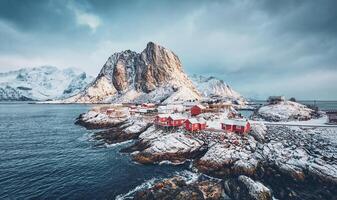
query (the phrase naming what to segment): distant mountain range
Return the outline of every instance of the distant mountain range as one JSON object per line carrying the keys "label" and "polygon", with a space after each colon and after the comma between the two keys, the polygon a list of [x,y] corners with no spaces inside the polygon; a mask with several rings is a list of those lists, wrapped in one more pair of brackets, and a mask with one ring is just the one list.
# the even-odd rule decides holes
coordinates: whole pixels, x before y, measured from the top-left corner
{"label": "distant mountain range", "polygon": [[197,75],[187,76],[178,57],[171,51],[163,47],[152,42],[149,42],[144,50],[140,53],[135,52],[128,50],[116,53],[109,57],[105,64],[96,78],[89,76],[84,72],[72,69],[59,70],[55,67],[46,66],[34,68],[26,68],[5,73],[0,73],[0,100],[45,100],[52,99],[56,102],[65,103],[113,103],[128,102],[139,103],[143,102],[166,103],[170,103],[178,101],[198,100],[205,98],[214,96],[221,97],[231,100],[243,100],[242,96],[223,81],[212,77],[208,77]]}
{"label": "distant mountain range", "polygon": [[207,97],[218,96],[230,99],[243,99],[242,95],[235,91],[228,85],[222,80],[216,78],[211,76],[209,77],[204,76],[200,75],[194,75],[190,76],[190,78],[202,95],[202,96]]}
{"label": "distant mountain range", "polygon": [[15,71],[11,71],[4,73],[0,73],[0,100],[5,101],[32,100],[37,100],[60,99],[66,98],[74,95],[83,90],[85,86],[89,84],[93,79],[93,77],[87,75],[85,72],[70,68],[62,70],[52,66],[41,66],[43,67],[29,68],[23,68]]}

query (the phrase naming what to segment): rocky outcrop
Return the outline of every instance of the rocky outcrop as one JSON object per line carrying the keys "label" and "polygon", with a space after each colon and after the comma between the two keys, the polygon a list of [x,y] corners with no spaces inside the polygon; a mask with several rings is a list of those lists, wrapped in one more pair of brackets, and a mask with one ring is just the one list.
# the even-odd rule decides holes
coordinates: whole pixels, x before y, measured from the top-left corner
{"label": "rocky outcrop", "polygon": [[112,118],[105,114],[100,112],[94,111],[89,111],[89,112],[81,114],[80,115],[75,121],[75,124],[83,126],[87,128],[88,129],[95,129],[112,128],[127,122],[128,118],[126,117],[116,118]]}
{"label": "rocky outcrop", "polygon": [[162,161],[169,161],[173,163],[182,163],[188,159],[195,158],[203,154],[205,150],[205,146],[204,142],[195,138],[191,138],[180,132],[172,133],[168,134],[156,129],[155,127],[151,127],[144,132],[139,136],[140,141],[134,144],[134,145],[121,151],[127,152],[125,151],[132,152],[133,150],[132,156],[133,160],[143,164],[147,164],[158,163]]}
{"label": "rocky outcrop", "polygon": [[272,195],[270,189],[265,186],[261,183],[257,181],[255,181],[250,178],[242,175],[237,178],[233,178],[225,181],[224,186],[226,194],[228,194],[232,199],[237,200],[247,199],[248,200],[270,200],[272,199]]}
{"label": "rocky outcrop", "polygon": [[261,107],[257,112],[254,117],[257,118],[261,118],[268,121],[281,121],[302,120],[308,120],[310,119],[317,114],[315,111],[302,104],[290,101],[283,101],[285,102],[280,102],[276,104],[266,105]]}
{"label": "rocky outcrop", "polygon": [[335,198],[337,182],[337,160],[335,156],[337,151],[337,144],[336,140],[337,132],[334,128],[324,128],[304,129],[297,127],[289,127],[273,126],[265,127],[260,125],[257,127],[253,127],[251,135],[253,135],[257,138],[265,138],[259,142],[252,137],[235,137],[234,142],[232,137],[224,138],[222,141],[210,146],[208,151],[199,159],[194,162],[194,166],[200,171],[209,175],[225,179],[242,175],[248,176],[256,180],[260,180],[270,186],[274,193],[275,197],[282,199],[310,199],[314,198],[325,199],[331,199]]}
{"label": "rocky outcrop", "polygon": [[265,141],[267,131],[267,127],[262,123],[256,123],[252,125],[251,128],[252,129],[249,134],[254,137],[254,139],[260,143],[264,143]]}
{"label": "rocky outcrop", "polygon": [[196,160],[194,165],[196,166],[198,170],[204,173],[217,177],[221,178],[225,178],[231,176],[236,176],[242,174],[252,176],[254,176],[256,172],[259,163],[257,159],[251,156],[252,152],[244,149],[235,145],[216,144],[209,148],[205,155],[198,160]]}
{"label": "rocky outcrop", "polygon": [[113,144],[122,142],[130,140],[137,139],[139,135],[143,132],[149,127],[151,126],[151,123],[148,123],[140,121],[134,122],[136,121],[132,121],[119,126],[118,126],[101,131],[94,134],[94,138],[98,140],[102,140],[104,143],[109,144]]}
{"label": "rocky outcrop", "polygon": [[71,98],[64,100],[65,104],[73,102],[82,103],[115,102],[155,102],[170,101],[187,100],[200,99],[200,95],[192,83],[183,71],[179,58],[171,51],[150,41],[141,53],[137,53],[129,50],[113,54],[107,61],[93,83],[87,86],[85,90]]}
{"label": "rocky outcrop", "polygon": [[188,183],[180,177],[174,177],[169,179],[165,179],[162,181],[158,182],[152,187],[148,189],[142,191],[138,191],[135,195],[133,199],[138,200],[162,199],[169,199],[184,200],[188,199],[209,200],[217,200],[222,199],[223,195],[223,188],[221,184],[217,182],[211,180],[199,181]]}

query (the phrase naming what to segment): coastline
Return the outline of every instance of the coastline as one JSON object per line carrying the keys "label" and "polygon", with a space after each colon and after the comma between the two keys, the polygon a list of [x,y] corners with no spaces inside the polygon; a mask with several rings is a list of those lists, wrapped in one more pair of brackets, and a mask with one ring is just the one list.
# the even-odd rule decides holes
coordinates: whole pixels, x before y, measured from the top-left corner
{"label": "coastline", "polygon": [[[299,143],[308,130],[312,132],[316,135],[316,128],[293,128],[283,124],[278,126],[274,126],[254,124],[250,133],[246,136],[239,136],[235,134],[223,134],[208,132],[206,131],[192,134],[179,130],[168,132],[152,125],[146,124],[147,128],[142,131],[137,132],[136,136],[132,139],[133,143],[128,147],[121,149],[121,152],[126,153],[131,156],[132,160],[146,165],[151,164],[159,165],[162,163],[178,165],[187,161],[191,163],[189,170],[205,174],[215,178],[222,178],[222,184],[228,184],[226,194],[231,194],[231,198],[235,199],[234,193],[246,191],[247,190],[233,192],[235,184],[241,184],[242,179],[248,179],[248,182],[254,186],[262,184],[263,187],[270,188],[273,193],[266,195],[266,189],[261,190],[268,200],[274,195],[277,197],[296,199],[308,191],[309,195],[318,195],[324,198],[333,197],[337,183],[337,172],[331,171],[337,164],[336,159],[332,156],[332,164],[327,163],[318,165],[311,161],[312,155],[302,150],[302,146],[294,147],[294,140]],[[307,164],[291,163],[287,162],[282,152],[288,152],[287,156],[304,159]],[[124,130],[133,126],[134,122],[126,125],[111,124],[110,128],[114,128],[118,127]],[[313,181],[327,185],[324,193],[319,191],[316,184],[309,184]],[[190,142],[195,144],[198,140],[203,141],[198,148],[186,144]],[[284,177],[281,184],[274,184],[278,176]],[[299,136],[294,137],[288,134],[284,135],[284,138],[279,138],[280,135],[292,132]],[[286,143],[279,145],[279,141],[285,140],[292,143],[293,145],[289,145]],[[333,127],[320,127],[318,131],[324,131]],[[224,142],[217,142],[219,137],[223,140],[225,138]],[[207,140],[203,135],[207,135],[212,138]],[[301,185],[307,186],[310,190],[303,187]],[[323,146],[326,141],[321,140]],[[237,179],[241,176],[249,177]],[[290,187],[294,189],[280,189]],[[175,150],[179,145],[179,151]],[[309,144],[311,139],[307,138]],[[270,159],[275,156],[277,159]],[[223,156],[221,152],[226,152]],[[285,163],[280,165],[278,162]],[[172,140],[176,140],[172,144]],[[327,162],[323,160],[319,162]]]}

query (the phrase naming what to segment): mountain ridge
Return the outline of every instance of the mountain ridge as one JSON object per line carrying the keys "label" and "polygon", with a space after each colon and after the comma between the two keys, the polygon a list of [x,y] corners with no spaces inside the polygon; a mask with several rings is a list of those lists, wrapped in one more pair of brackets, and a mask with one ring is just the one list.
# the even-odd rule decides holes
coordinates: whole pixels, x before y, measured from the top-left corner
{"label": "mountain ridge", "polygon": [[57,99],[66,98],[73,95],[77,93],[85,87],[92,79],[92,77],[87,75],[86,73],[78,69],[73,68],[59,69],[53,66],[39,66],[41,67],[26,68],[22,68],[17,70],[13,70],[6,72],[0,73],[0,101],[22,101],[33,100],[38,101],[52,99]]}
{"label": "mountain ridge", "polygon": [[83,91],[71,98],[64,100],[65,103],[84,103],[117,102],[152,102],[156,103],[163,102],[170,102],[201,99],[201,95],[184,72],[179,58],[171,51],[163,47],[152,42],[149,42],[144,50],[139,53],[129,50],[116,53],[109,57],[107,61],[102,68],[96,79]]}

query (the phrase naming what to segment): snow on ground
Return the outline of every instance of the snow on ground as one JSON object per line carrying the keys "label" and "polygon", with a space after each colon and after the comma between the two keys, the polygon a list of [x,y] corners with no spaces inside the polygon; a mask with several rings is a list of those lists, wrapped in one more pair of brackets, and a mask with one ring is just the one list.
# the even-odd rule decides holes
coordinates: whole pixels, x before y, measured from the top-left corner
{"label": "snow on ground", "polygon": [[141,121],[135,121],[132,125],[124,129],[125,132],[128,133],[138,133],[145,129],[148,124],[147,122]]}
{"label": "snow on ground", "polygon": [[248,168],[251,166],[255,166],[258,164],[256,160],[255,159],[251,157],[250,153],[239,147],[232,145],[229,146],[225,144],[221,144],[217,143],[209,148],[209,149],[206,153],[201,159],[203,161],[208,163],[212,163],[219,166],[226,165],[230,165],[234,164],[238,167],[243,167]]}
{"label": "snow on ground", "polygon": [[150,147],[144,150],[144,152],[149,153],[155,153],[153,154],[160,153],[177,153],[188,152],[192,152],[200,148],[203,144],[203,142],[197,139],[188,138],[185,134],[181,133],[170,133],[172,134],[165,135],[161,137],[157,138],[150,142],[151,143]]}
{"label": "snow on ground", "polygon": [[314,174],[333,180],[337,183],[337,162],[336,158],[337,148],[336,142],[337,134],[337,128],[309,128],[291,127],[269,126],[267,135],[270,140],[270,142],[263,146],[262,150],[260,153],[262,157],[279,165],[281,169],[294,172],[294,174],[299,174],[308,170],[314,172]]}
{"label": "snow on ground", "polygon": [[286,102],[281,102],[277,104],[267,105],[263,106],[258,110],[258,114],[263,118],[269,121],[280,121],[299,120],[306,120],[311,119],[311,117],[314,111],[310,109],[304,105],[294,102],[288,101],[284,101]]}
{"label": "snow on ground", "polygon": [[148,141],[153,140],[157,138],[164,133],[162,132],[164,131],[156,129],[156,127],[154,126],[152,126],[150,127],[145,131],[139,135],[139,138],[143,141],[147,142]]}
{"label": "snow on ground", "polygon": [[117,124],[122,122],[128,119],[124,118],[112,118],[105,114],[98,112],[94,111],[90,111],[82,115],[82,121],[87,122],[85,123],[96,124]]}
{"label": "snow on ground", "polygon": [[337,125],[327,124],[328,117],[325,115],[319,118],[313,119],[312,119],[305,121],[300,121],[296,120],[281,122],[271,122],[263,120],[255,121],[257,120],[250,120],[251,125],[252,124],[256,124],[263,123],[266,125],[271,125],[290,126],[294,126],[313,127],[325,127],[330,128],[328,127],[334,128],[332,127],[337,127]]}

